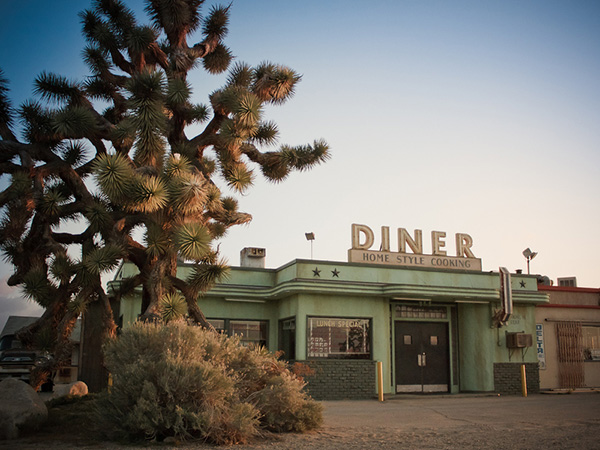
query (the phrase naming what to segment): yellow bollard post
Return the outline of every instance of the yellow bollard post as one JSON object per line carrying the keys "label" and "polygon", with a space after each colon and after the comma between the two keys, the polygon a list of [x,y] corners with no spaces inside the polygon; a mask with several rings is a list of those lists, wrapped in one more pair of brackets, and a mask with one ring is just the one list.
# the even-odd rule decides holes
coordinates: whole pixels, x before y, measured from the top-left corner
{"label": "yellow bollard post", "polygon": [[522,366],[521,364],[521,377],[522,391],[522,395],[523,397],[527,397],[527,390],[526,371],[526,367],[524,363]]}
{"label": "yellow bollard post", "polygon": [[377,372],[378,384],[377,382],[378,389],[378,393],[379,401],[382,402],[384,401],[383,384],[383,366],[381,361],[377,361]]}

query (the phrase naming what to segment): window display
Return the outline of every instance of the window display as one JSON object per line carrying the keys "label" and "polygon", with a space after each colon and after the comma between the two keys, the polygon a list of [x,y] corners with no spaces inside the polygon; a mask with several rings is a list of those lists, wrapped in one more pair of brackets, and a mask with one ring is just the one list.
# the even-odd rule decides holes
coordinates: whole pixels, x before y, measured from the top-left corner
{"label": "window display", "polygon": [[370,319],[359,319],[310,317],[308,320],[308,358],[315,358],[361,359],[371,359],[370,344]]}

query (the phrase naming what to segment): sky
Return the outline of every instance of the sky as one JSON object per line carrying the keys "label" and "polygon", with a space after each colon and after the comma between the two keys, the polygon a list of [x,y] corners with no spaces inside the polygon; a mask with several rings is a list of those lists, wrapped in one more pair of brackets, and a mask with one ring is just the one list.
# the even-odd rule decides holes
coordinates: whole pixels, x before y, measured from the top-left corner
{"label": "sky", "polygon": [[[425,253],[431,253],[430,234],[433,230],[447,232],[447,251],[452,256],[454,233],[468,233],[473,239],[472,253],[482,260],[483,271],[528,269],[522,250],[529,248],[539,254],[531,263],[531,272],[552,278],[576,276],[579,287],[600,287],[600,210],[598,200],[600,196],[600,5],[598,1],[509,0],[497,1],[482,0],[322,1],[233,0],[227,43],[237,60],[255,65],[265,60],[291,67],[303,76],[294,97],[284,105],[265,109],[265,117],[278,123],[281,144],[300,145],[324,138],[331,148],[331,160],[311,171],[291,174],[284,182],[275,184],[264,181],[259,174],[252,190],[240,198],[240,209],[253,215],[251,224],[231,229],[219,247],[231,265],[238,265],[242,247],[265,247],[267,267],[276,268],[295,259],[311,259],[311,246],[304,233],[315,232],[312,253],[315,260],[346,261],[351,242],[351,223],[364,224],[374,230],[378,249],[380,227],[390,226],[392,251],[396,249],[395,229],[423,230]],[[29,0],[20,2],[0,1],[0,65],[9,81],[15,106],[32,97],[34,77],[44,70],[80,80],[89,74],[80,57],[84,42],[77,13],[89,5],[85,0]],[[18,292],[5,284],[11,268],[5,264],[0,265],[0,328],[8,314],[34,315],[34,305],[23,300]],[[207,103],[207,95],[222,85],[226,75],[210,76],[197,69],[190,78],[196,102]],[[127,1],[141,23],[146,22],[142,0]]]}

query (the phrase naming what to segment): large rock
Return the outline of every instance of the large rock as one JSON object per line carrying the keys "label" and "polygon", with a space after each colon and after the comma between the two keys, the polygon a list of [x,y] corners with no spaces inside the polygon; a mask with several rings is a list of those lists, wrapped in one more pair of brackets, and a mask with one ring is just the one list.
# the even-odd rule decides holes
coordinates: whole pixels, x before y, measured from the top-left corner
{"label": "large rock", "polygon": [[18,432],[37,428],[47,420],[48,416],[48,411],[46,406],[32,387],[24,382],[14,378],[8,378],[0,382],[0,439],[14,439],[20,436]]}
{"label": "large rock", "polygon": [[76,396],[84,396],[88,394],[88,387],[83,381],[77,381],[72,383],[66,384],[56,384],[54,387],[54,396],[57,397],[69,395]]}

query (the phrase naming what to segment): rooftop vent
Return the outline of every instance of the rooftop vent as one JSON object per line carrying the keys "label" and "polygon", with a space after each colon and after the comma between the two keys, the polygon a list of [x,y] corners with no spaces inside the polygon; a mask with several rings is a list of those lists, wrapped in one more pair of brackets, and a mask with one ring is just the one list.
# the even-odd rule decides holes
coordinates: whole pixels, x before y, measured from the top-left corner
{"label": "rooftop vent", "polygon": [[241,250],[240,257],[240,267],[265,268],[266,249],[262,248],[251,247],[247,247]]}
{"label": "rooftop vent", "polygon": [[557,278],[558,286],[571,287],[577,287],[577,284],[576,277],[566,277],[562,278]]}

